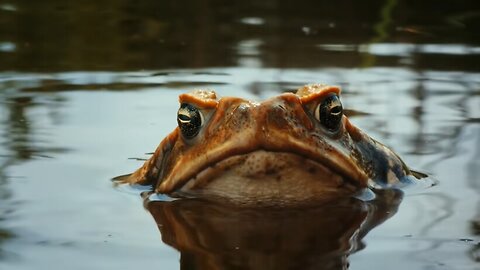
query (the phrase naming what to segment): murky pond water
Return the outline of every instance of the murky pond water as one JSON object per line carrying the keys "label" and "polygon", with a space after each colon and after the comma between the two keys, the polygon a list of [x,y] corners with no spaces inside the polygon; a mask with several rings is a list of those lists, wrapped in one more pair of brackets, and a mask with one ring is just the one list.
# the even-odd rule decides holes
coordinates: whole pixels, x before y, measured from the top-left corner
{"label": "murky pond water", "polygon": [[[0,269],[315,269],[420,269],[480,269],[480,32],[480,5],[474,1],[373,1],[367,5],[360,1],[316,2],[265,1],[238,3],[199,1],[142,1],[71,2],[73,1],[0,1]],[[144,206],[139,190],[127,187],[113,187],[110,178],[134,170],[176,125],[177,95],[195,88],[214,88],[219,94],[261,99],[314,82],[321,82],[342,86],[344,107],[356,111],[351,120],[370,135],[391,147],[415,169],[429,173],[439,183],[432,188],[383,194],[384,199],[365,203],[349,201],[301,210],[242,210],[190,200],[148,203]]]}

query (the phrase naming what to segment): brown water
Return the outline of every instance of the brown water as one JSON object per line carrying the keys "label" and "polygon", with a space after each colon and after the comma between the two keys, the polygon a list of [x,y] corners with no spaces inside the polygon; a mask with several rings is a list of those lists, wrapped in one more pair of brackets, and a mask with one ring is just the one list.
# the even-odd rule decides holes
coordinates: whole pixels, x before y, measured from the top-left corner
{"label": "brown water", "polygon": [[[0,269],[343,269],[349,265],[349,269],[480,269],[480,4],[476,1],[346,1],[325,2],[311,1],[241,1],[183,1],[28,1],[0,1]],[[304,210],[241,210],[189,200],[166,202],[162,196],[144,206],[139,190],[129,187],[114,187],[109,179],[137,168],[142,162],[131,158],[145,158],[176,125],[177,94],[196,88],[214,88],[221,94],[260,99],[313,82],[322,82],[342,86],[344,107],[360,112],[350,119],[373,137],[393,148],[415,169],[427,172],[440,183],[433,188],[407,190],[404,195],[391,191],[370,202],[348,201]]]}

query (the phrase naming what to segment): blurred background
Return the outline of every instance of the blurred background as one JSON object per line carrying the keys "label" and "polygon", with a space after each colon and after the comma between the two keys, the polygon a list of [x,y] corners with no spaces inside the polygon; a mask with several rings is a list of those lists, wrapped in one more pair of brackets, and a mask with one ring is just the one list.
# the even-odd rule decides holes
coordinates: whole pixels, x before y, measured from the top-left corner
{"label": "blurred background", "polygon": [[242,1],[237,3],[228,1],[107,1],[86,1],[81,2],[69,1],[1,1],[0,35],[1,69],[7,71],[52,72],[56,71],[95,70],[130,71],[158,69],[245,66],[285,68],[295,68],[342,67],[346,68],[375,66],[390,67],[402,66],[417,69],[477,71],[480,54],[478,49],[479,33],[478,4],[474,0],[451,1],[426,1],[373,0],[364,2],[341,0],[334,3],[327,1]]}
{"label": "blurred background", "polygon": [[416,169],[429,173],[440,184],[434,188],[407,193],[396,215],[370,233],[364,240],[366,248],[349,256],[351,269],[479,269],[480,233],[480,2],[474,0],[420,1],[403,0],[273,1],[127,1],[52,1],[4,0],[0,5],[0,269],[91,269],[149,267],[179,270],[179,253],[161,241],[155,222],[144,208],[137,190],[113,187],[109,179],[137,168],[145,157],[176,126],[177,94],[197,88],[213,88],[221,94],[260,99],[286,91],[292,91],[305,84],[319,82],[342,86],[344,107],[356,111],[351,120],[370,135],[390,146]]}

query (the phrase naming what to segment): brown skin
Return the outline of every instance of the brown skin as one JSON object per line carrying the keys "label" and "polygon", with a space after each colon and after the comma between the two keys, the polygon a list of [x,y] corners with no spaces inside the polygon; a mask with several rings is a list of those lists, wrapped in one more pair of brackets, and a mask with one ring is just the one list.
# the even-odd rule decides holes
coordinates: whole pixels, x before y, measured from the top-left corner
{"label": "brown skin", "polygon": [[257,205],[279,205],[302,204],[330,200],[334,198],[349,196],[367,187],[395,187],[413,180],[412,173],[396,154],[352,125],[346,116],[340,116],[338,128],[333,131],[325,127],[316,115],[316,107],[333,94],[339,97],[340,89],[336,87],[316,84],[301,87],[296,94],[285,93],[258,103],[235,97],[226,97],[218,99],[213,91],[197,91],[180,95],[180,104],[187,103],[199,109],[203,116],[203,121],[198,133],[194,138],[187,138],[178,127],[162,141],[151,158],[139,169],[130,175],[119,177],[121,181],[133,184],[153,185],[155,192],[182,197],[197,197],[214,200],[227,200],[236,204]]}
{"label": "brown skin", "polygon": [[168,201],[145,201],[145,205],[155,220],[161,233],[162,241],[180,251],[180,269],[327,269],[334,270],[349,269],[348,256],[363,248],[362,238],[371,230],[395,214],[402,199],[402,191],[385,190],[379,193],[376,200],[365,202],[349,198],[318,206],[282,209],[245,208],[231,207],[222,203],[206,203],[200,200],[192,199]]}

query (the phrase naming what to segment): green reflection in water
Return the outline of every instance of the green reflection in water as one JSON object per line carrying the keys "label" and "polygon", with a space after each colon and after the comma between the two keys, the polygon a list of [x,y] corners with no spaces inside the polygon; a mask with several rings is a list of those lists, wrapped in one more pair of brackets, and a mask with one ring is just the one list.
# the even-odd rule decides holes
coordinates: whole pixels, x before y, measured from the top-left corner
{"label": "green reflection in water", "polygon": [[[375,37],[367,44],[373,44],[378,43],[383,41],[389,37],[389,31],[391,27],[393,21],[392,16],[394,9],[397,4],[397,0],[386,0],[385,3],[380,12],[381,16],[379,21],[373,27],[375,33]],[[376,61],[376,56],[367,52],[363,52],[363,58],[361,67],[365,68],[374,66]]]}

